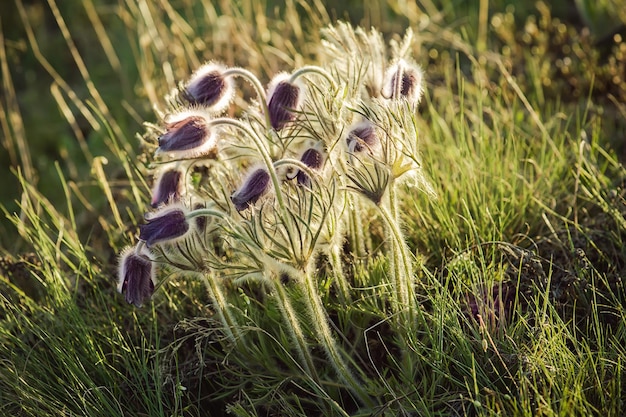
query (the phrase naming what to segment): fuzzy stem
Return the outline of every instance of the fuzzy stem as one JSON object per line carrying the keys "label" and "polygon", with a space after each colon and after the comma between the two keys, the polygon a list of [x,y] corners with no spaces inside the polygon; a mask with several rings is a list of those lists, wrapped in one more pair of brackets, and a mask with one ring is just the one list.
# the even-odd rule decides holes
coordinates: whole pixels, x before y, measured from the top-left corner
{"label": "fuzzy stem", "polygon": [[256,91],[259,100],[262,106],[266,124],[266,128],[269,129],[271,126],[267,101],[265,91],[261,83],[255,75],[251,72],[242,68],[238,67],[234,67],[226,70],[223,74],[225,76],[239,76],[249,81]]}
{"label": "fuzzy stem", "polygon": [[293,83],[300,77],[306,74],[310,74],[311,73],[320,75],[326,79],[331,85],[334,90],[336,87],[334,80],[330,74],[322,68],[317,66],[305,66],[292,73],[289,79],[289,83]]}
{"label": "fuzzy stem", "polygon": [[303,279],[305,300],[311,319],[315,331],[330,362],[338,375],[349,388],[356,397],[360,403],[369,406],[373,406],[373,401],[369,396],[364,386],[363,382],[354,376],[343,356],[332,334],[327,315],[320,297],[313,273],[310,271],[305,271]]}
{"label": "fuzzy stem", "polygon": [[333,269],[334,276],[338,291],[340,300],[345,305],[352,302],[351,290],[351,286],[346,277],[343,270],[343,264],[340,253],[341,249],[340,245],[333,244],[329,252],[330,262]]}
{"label": "fuzzy stem", "polygon": [[277,279],[273,280],[279,306],[287,323],[287,330],[294,342],[301,363],[305,371],[315,382],[319,383],[319,378],[316,371],[310,351],[299,322],[297,316],[281,282]]}
{"label": "fuzzy stem", "polygon": [[242,340],[242,334],[236,320],[233,316],[224,294],[212,274],[202,273],[201,275],[205,283],[210,299],[216,307],[216,313],[222,323],[227,336],[234,345],[238,345]]}
{"label": "fuzzy stem", "polygon": [[396,295],[396,307],[398,312],[405,311],[403,315],[407,323],[404,323],[410,328],[413,326],[415,309],[416,308],[414,291],[412,283],[413,276],[413,272],[408,253],[406,244],[404,240],[396,218],[392,214],[389,209],[382,205],[376,206],[378,207],[387,226],[392,236],[392,244],[390,245],[394,287]]}

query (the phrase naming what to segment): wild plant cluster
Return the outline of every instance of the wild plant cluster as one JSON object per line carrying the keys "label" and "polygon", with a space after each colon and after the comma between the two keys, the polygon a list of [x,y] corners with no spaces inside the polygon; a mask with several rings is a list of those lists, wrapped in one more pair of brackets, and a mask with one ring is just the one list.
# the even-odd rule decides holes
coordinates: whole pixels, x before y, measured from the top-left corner
{"label": "wild plant cluster", "polygon": [[[140,306],[150,299],[157,286],[156,271],[165,268],[202,279],[230,344],[245,347],[249,336],[228,297],[241,283],[258,282],[278,305],[294,357],[302,371],[314,384],[321,384],[313,351],[321,349],[340,382],[360,405],[371,405],[376,401],[367,390],[366,377],[339,343],[320,293],[320,258],[328,265],[324,270],[340,303],[349,305],[355,296],[349,268],[351,260],[366,261],[375,252],[367,225],[373,216],[383,225],[384,244],[381,250],[388,260],[387,281],[378,294],[388,306],[394,328],[406,330],[414,328],[416,309],[414,258],[405,241],[397,196],[402,188],[411,187],[432,193],[420,167],[417,110],[423,91],[423,73],[412,57],[413,33],[409,30],[400,42],[392,41],[388,49],[380,33],[340,24],[325,29],[319,65],[305,66],[290,73],[277,73],[266,86],[250,71],[213,61],[202,66],[167,98],[169,106],[160,125],[153,126],[147,136],[154,149],[154,184],[151,203],[154,211],[146,215],[146,224],[140,226],[139,243],[121,253],[118,288],[128,302]],[[236,92],[238,79],[249,82],[257,96],[245,102]],[[288,285],[297,287],[299,291],[285,291]]]}

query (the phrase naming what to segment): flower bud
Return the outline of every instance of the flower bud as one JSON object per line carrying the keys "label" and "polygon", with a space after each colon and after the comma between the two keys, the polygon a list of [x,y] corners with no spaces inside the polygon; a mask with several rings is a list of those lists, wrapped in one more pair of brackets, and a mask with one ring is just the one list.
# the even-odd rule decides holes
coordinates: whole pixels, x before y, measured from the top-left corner
{"label": "flower bud", "polygon": [[125,296],[125,300],[129,303],[139,307],[147,300],[151,298],[156,284],[156,280],[151,255],[145,248],[138,254],[134,248],[129,247],[121,253],[118,268],[118,283],[117,290]]}
{"label": "flower bud", "polygon": [[377,135],[373,124],[366,120],[355,125],[349,132],[346,139],[348,148],[349,151],[355,153],[367,150],[371,153],[375,149],[379,146],[379,139]]}
{"label": "flower bud", "polygon": [[387,78],[383,92],[384,96],[391,99],[397,99],[404,98],[411,103],[418,104],[421,99],[422,93],[423,72],[419,66],[409,64],[403,60],[398,60],[400,61],[388,69],[386,78]]}
{"label": "flower bud", "polygon": [[[321,153],[317,149],[313,148],[308,148],[302,155],[300,159],[303,163],[312,169],[317,170],[322,166],[323,161],[323,157]],[[309,187],[311,182],[311,180],[307,174],[303,170],[298,170],[296,177],[298,185]]]}
{"label": "flower bud", "polygon": [[271,126],[277,131],[281,130],[286,124],[296,119],[295,112],[301,107],[303,99],[303,89],[299,84],[289,82],[289,74],[280,73],[270,82],[267,95],[268,109]]}
{"label": "flower bud", "polygon": [[179,206],[171,208],[167,208],[146,218],[147,224],[140,226],[140,234],[139,238],[144,241],[148,247],[160,242],[173,240],[181,237],[186,234],[190,227],[189,223],[186,217],[186,212]]}
{"label": "flower bud", "polygon": [[155,184],[152,196],[151,205],[153,208],[157,208],[161,204],[178,201],[180,199],[182,191],[182,172],[177,169],[170,169],[160,174],[155,183]]}
{"label": "flower bud", "polygon": [[183,96],[192,104],[196,104],[208,107],[210,111],[219,112],[224,111],[233,97],[234,89],[234,85],[232,77],[225,77],[223,74],[226,68],[222,65],[214,63],[207,63],[199,68],[191,77],[183,92]]}
{"label": "flower bud", "polygon": [[183,112],[170,118],[166,123],[167,132],[160,136],[158,141],[159,145],[157,152],[166,152],[176,154],[182,157],[187,156],[189,157],[196,156],[214,151],[216,147],[216,141],[215,136],[211,130],[207,119],[199,113],[193,112]]}
{"label": "flower bud", "polygon": [[237,211],[243,211],[249,206],[253,204],[269,190],[270,176],[266,170],[262,168],[258,168],[249,175],[240,188],[231,195],[231,199]]}

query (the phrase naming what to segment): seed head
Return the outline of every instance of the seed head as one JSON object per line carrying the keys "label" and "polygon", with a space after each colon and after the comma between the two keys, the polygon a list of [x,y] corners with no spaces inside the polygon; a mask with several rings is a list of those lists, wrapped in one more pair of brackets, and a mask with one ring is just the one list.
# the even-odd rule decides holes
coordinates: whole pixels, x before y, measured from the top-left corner
{"label": "seed head", "polygon": [[161,242],[174,240],[183,236],[187,233],[190,227],[189,223],[186,217],[186,212],[179,206],[167,207],[163,210],[152,215],[146,216],[147,224],[140,226],[140,239],[146,242],[146,246],[150,247],[155,244]]}
{"label": "seed head", "polygon": [[203,105],[213,112],[222,112],[229,104],[232,99],[234,91],[234,83],[231,77],[222,75],[226,69],[223,65],[215,63],[207,63],[199,68],[190,78],[183,92],[183,96],[192,104]]}
{"label": "seed head", "polygon": [[157,208],[161,204],[179,201],[182,193],[182,172],[177,169],[170,169],[161,173],[156,180],[152,196],[151,205],[153,208]]}
{"label": "seed head", "polygon": [[118,268],[118,291],[124,295],[127,302],[136,306],[140,307],[146,300],[150,299],[154,291],[156,282],[155,273],[150,253],[144,247],[138,254],[134,248],[130,247],[121,252]]}
{"label": "seed head", "polygon": [[291,83],[289,80],[289,74],[285,73],[279,73],[270,83],[268,89],[267,97],[268,109],[271,125],[276,131],[280,130],[288,123],[292,121],[296,118],[295,112],[301,107],[303,100],[303,88],[297,83]]}
{"label": "seed head", "polygon": [[242,211],[248,208],[248,206],[252,205],[269,190],[270,176],[268,172],[263,168],[257,168],[247,177],[242,186],[231,195],[231,199],[237,211]]}

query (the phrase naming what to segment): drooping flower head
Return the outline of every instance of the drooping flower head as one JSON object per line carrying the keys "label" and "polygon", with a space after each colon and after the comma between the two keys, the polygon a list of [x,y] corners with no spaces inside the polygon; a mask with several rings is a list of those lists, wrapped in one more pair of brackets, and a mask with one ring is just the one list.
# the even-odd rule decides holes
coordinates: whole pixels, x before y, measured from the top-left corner
{"label": "drooping flower head", "polygon": [[216,151],[216,137],[215,133],[210,126],[209,120],[205,114],[199,111],[184,111],[179,113],[172,115],[166,119],[166,133],[160,136],[158,141],[159,145],[156,153],[161,153],[165,152],[175,157],[194,157]]}
{"label": "drooping flower head", "polygon": [[413,104],[419,104],[423,91],[423,71],[419,66],[411,64],[401,59],[394,65],[389,68],[386,75],[386,79],[383,90],[383,95],[390,99],[399,99],[403,98]]}
{"label": "drooping flower head", "polygon": [[272,79],[268,86],[267,99],[269,116],[272,127],[277,131],[281,130],[286,124],[292,121],[296,118],[296,111],[301,107],[303,100],[304,93],[303,88],[298,82],[289,82],[290,75],[286,73],[280,73]]}
{"label": "drooping flower head", "polygon": [[207,107],[210,112],[222,112],[229,104],[232,99],[234,91],[234,82],[231,76],[224,76],[225,66],[217,63],[207,63],[196,70],[187,83],[183,92],[183,96],[192,104],[201,105]]}
{"label": "drooping flower head", "polygon": [[157,243],[167,241],[172,241],[185,235],[190,230],[190,225],[186,215],[187,211],[178,205],[171,207],[167,206],[163,209],[155,213],[146,216],[147,224],[140,226],[140,239],[145,242],[148,247],[150,247]]}
{"label": "drooping flower head", "polygon": [[349,131],[346,139],[349,152],[356,153],[366,151],[372,153],[381,144],[376,132],[374,125],[370,121],[366,120],[354,125]]}
{"label": "drooping flower head", "polygon": [[[314,170],[318,170],[322,165],[324,159],[321,152],[314,148],[309,148],[305,150],[300,159],[305,165]],[[298,170],[296,177],[298,185],[309,187],[311,183],[311,180],[307,174],[302,170]]]}
{"label": "drooping flower head", "polygon": [[270,188],[270,176],[266,169],[262,168],[257,168],[252,170],[243,183],[242,186],[231,195],[231,199],[237,211],[243,211],[258,201]]}
{"label": "drooping flower head", "polygon": [[125,296],[125,300],[129,303],[139,307],[147,300],[149,300],[153,294],[156,282],[155,273],[152,260],[151,255],[145,247],[141,249],[139,253],[132,247],[128,247],[121,253],[118,268],[118,283],[117,290]]}
{"label": "drooping flower head", "polygon": [[173,168],[160,173],[156,179],[152,195],[151,206],[156,209],[161,204],[179,201],[182,193],[182,182],[183,174],[179,169]]}

